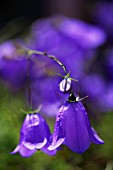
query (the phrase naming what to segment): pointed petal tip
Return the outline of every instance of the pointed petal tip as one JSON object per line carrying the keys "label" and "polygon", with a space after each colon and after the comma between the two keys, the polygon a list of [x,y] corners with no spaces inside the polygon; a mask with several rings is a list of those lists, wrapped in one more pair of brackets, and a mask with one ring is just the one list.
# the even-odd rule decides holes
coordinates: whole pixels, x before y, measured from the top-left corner
{"label": "pointed petal tip", "polygon": [[99,137],[97,133],[94,129],[95,128],[91,127],[92,133],[92,142],[96,144],[104,144],[105,142]]}
{"label": "pointed petal tip", "polygon": [[27,149],[25,146],[18,144],[20,145],[16,145],[18,146],[11,152],[9,153],[12,154],[17,154],[15,153],[19,152],[21,156],[27,158],[33,155],[37,150],[36,149],[34,150]]}
{"label": "pointed petal tip", "polygon": [[62,138],[57,141],[52,143],[51,144],[47,149],[50,151],[54,150],[55,149],[59,148],[60,145],[64,142],[65,138]]}
{"label": "pointed petal tip", "polygon": [[21,146],[22,145],[18,144],[15,149],[11,152],[10,153],[10,154],[14,154],[18,152],[19,152],[19,151],[21,147]]}
{"label": "pointed petal tip", "polygon": [[28,149],[24,146],[20,148],[22,149],[19,150],[20,155],[23,157],[27,158],[33,155],[37,150],[36,149],[32,150]]}

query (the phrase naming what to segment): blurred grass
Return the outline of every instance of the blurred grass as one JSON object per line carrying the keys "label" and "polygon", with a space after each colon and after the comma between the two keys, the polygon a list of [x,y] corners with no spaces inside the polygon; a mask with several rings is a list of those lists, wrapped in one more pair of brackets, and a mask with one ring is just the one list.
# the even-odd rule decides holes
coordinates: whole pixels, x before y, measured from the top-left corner
{"label": "blurred grass", "polygon": [[[0,170],[60,170],[64,169],[65,170],[113,170],[111,169],[106,168],[109,162],[111,162],[111,166],[112,168],[113,156],[113,112],[107,113],[101,117],[101,118],[98,123],[94,121],[95,127],[94,127],[99,134],[100,137],[105,141],[105,145],[96,145],[92,144],[90,148],[84,153],[81,155],[75,153],[70,150],[66,147],[62,146],[63,149],[58,151],[57,155],[52,157],[49,156],[40,151],[37,151],[32,157],[28,158],[23,158],[18,154],[12,155],[8,154],[15,148],[19,141],[19,134],[21,126],[25,116],[24,114],[20,112],[20,108],[24,108],[25,102],[22,94],[20,93],[18,94],[14,93],[12,94],[2,83],[0,86]],[[53,119],[48,119],[48,123],[53,131],[54,121]]]}

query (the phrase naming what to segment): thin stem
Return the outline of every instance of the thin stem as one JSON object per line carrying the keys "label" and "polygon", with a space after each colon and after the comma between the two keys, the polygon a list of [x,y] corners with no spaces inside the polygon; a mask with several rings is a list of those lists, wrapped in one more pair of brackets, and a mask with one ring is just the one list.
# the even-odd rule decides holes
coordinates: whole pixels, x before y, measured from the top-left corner
{"label": "thin stem", "polygon": [[38,108],[35,110],[30,110],[26,111],[25,109],[21,109],[20,111],[25,114],[30,114],[39,113],[41,111],[42,107],[41,103]]}
{"label": "thin stem", "polygon": [[62,67],[66,75],[66,66],[64,66],[64,64],[58,59],[53,55],[52,55],[47,54],[47,52],[43,52],[35,50],[27,49],[26,48],[26,52],[27,52],[29,56],[33,54],[43,55],[48,57],[48,58],[52,59]]}
{"label": "thin stem", "polygon": [[45,52],[44,51],[44,55],[47,56],[47,57],[52,59],[58,63],[63,69],[66,74],[66,66],[64,66],[64,64],[53,55],[49,55]]}
{"label": "thin stem", "polygon": [[27,70],[27,75],[26,73],[27,77],[27,84],[28,90],[29,104],[31,111],[32,109],[32,104],[31,93],[30,80],[30,56],[28,56]]}

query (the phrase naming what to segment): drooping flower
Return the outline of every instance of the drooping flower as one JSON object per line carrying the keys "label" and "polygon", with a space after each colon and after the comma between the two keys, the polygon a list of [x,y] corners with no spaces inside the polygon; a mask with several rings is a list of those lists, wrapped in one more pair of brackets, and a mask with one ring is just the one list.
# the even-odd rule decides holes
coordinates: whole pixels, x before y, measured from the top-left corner
{"label": "drooping flower", "polygon": [[50,130],[46,122],[42,116],[37,113],[33,114],[27,114],[27,115],[22,126],[20,133],[20,141],[16,148],[14,150],[11,154],[15,154],[15,153],[19,152],[21,156],[26,157],[28,157],[35,153],[36,151],[40,149],[41,150],[45,153],[52,156],[56,154],[56,149],[52,151],[50,151],[46,148],[50,145]]}
{"label": "drooping flower", "polygon": [[71,150],[80,154],[84,152],[84,151],[88,149],[91,143],[92,142],[96,144],[103,144],[104,142],[104,141],[100,139],[95,130],[91,127],[86,110],[85,109],[81,102],[72,94],[73,95],[70,95],[69,99],[60,109],[57,115],[53,137],[51,145],[47,148],[50,150],[53,150],[60,146],[62,144],[64,144],[70,148]]}

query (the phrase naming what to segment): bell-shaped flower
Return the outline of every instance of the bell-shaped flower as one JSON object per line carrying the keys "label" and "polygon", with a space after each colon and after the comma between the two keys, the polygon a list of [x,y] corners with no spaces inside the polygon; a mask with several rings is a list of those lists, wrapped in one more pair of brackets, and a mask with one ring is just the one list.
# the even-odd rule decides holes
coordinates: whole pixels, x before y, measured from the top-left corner
{"label": "bell-shaped flower", "polygon": [[63,105],[61,107],[58,112],[56,120],[54,132],[52,138],[52,142],[50,146],[48,148],[49,150],[53,150],[60,146],[62,144],[64,144],[71,149],[71,150],[80,154],[84,152],[84,151],[88,149],[91,143],[92,142],[96,144],[103,144],[104,142],[105,141],[101,140],[95,131],[91,126],[89,121],[87,113],[84,107],[78,98],[77,99],[74,95],[70,95],[70,96],[67,102]]}
{"label": "bell-shaped flower", "polygon": [[42,116],[37,113],[33,113],[35,114],[27,114],[27,115],[22,126],[20,133],[20,141],[16,148],[14,150],[11,154],[15,154],[15,153],[19,152],[21,156],[26,157],[28,157],[35,153],[36,151],[40,149],[45,153],[52,156],[56,154],[56,149],[52,151],[50,151],[46,148],[50,145],[50,139],[51,133],[50,135],[50,130],[46,122]]}

